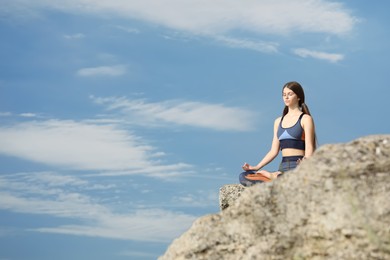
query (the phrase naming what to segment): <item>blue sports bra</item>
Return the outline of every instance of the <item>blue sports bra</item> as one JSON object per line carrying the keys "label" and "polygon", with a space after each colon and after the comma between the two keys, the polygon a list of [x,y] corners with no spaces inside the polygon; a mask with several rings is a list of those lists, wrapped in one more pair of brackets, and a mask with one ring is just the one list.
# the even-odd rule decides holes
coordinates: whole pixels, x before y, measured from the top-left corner
{"label": "blue sports bra", "polygon": [[280,142],[280,149],[282,150],[286,148],[292,148],[301,150],[305,150],[305,135],[304,130],[301,125],[301,120],[304,114],[305,113],[302,113],[299,118],[297,122],[291,127],[287,128],[282,128],[282,123],[284,116],[282,117],[278,128],[277,135]]}

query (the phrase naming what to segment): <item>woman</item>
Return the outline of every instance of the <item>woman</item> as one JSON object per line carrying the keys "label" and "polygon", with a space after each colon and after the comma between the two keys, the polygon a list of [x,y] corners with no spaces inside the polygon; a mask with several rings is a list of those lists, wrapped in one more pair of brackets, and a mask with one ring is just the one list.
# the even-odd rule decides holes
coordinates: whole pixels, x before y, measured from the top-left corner
{"label": "woman", "polygon": [[[312,155],[316,148],[316,140],[314,123],[308,108],[305,102],[304,90],[300,84],[296,82],[289,82],[284,85],[282,90],[285,107],[282,116],[276,119],[274,123],[274,132],[272,144],[270,151],[264,157],[256,166],[252,166],[245,162],[242,167],[245,172],[241,173],[239,177],[240,183],[245,186],[250,186],[258,183],[270,181],[276,178],[285,172],[294,169],[303,159],[308,158]],[[283,158],[278,171],[274,172],[269,172],[261,169],[272,161],[278,154],[281,149]]]}

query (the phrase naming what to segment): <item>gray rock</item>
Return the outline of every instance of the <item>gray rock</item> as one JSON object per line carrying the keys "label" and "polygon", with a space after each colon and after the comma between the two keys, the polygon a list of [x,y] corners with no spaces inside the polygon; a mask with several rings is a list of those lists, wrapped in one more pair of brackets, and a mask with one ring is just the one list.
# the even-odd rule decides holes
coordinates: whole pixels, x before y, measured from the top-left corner
{"label": "gray rock", "polygon": [[234,203],[245,189],[245,187],[240,184],[231,184],[227,185],[224,185],[224,186],[220,188],[219,199],[219,205],[221,210],[225,209]]}
{"label": "gray rock", "polygon": [[184,259],[231,260],[246,259],[390,259],[390,135],[365,137],[346,144],[323,145],[310,159],[304,161],[299,167],[273,182],[260,184],[249,188],[245,188],[235,203],[228,202],[229,207],[217,214],[209,215],[197,219],[189,230],[171,244],[165,254],[159,260]]}

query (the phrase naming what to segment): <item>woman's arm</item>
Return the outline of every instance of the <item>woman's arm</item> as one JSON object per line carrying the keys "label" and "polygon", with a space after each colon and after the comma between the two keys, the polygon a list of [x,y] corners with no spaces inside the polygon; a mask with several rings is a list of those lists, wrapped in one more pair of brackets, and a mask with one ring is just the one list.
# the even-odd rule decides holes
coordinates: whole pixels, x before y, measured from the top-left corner
{"label": "woman's arm", "polygon": [[304,130],[305,134],[305,158],[307,158],[311,156],[314,152],[315,148],[315,127],[314,122],[311,116],[306,114],[305,114],[302,119],[302,126]]}
{"label": "woman's arm", "polygon": [[278,155],[280,147],[280,143],[277,136],[277,132],[278,128],[281,118],[280,117],[275,120],[274,125],[274,129],[272,145],[270,150],[264,157],[256,166],[252,166],[246,163],[244,165],[242,168],[246,171],[248,170],[252,170],[257,171],[268,164],[269,163]]}

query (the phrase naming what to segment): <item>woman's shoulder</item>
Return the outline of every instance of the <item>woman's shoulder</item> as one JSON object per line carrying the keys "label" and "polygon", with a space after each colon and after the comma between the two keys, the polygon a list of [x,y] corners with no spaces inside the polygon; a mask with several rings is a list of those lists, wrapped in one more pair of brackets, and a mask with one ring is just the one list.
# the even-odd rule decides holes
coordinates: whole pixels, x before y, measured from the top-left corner
{"label": "woman's shoulder", "polygon": [[311,115],[307,114],[303,114],[302,119],[303,120],[307,120],[305,121],[309,120],[312,121],[313,120]]}
{"label": "woman's shoulder", "polygon": [[276,118],[274,122],[274,124],[279,124],[281,122],[282,116],[281,116],[277,118]]}
{"label": "woman's shoulder", "polygon": [[307,114],[304,114],[302,117],[301,121],[304,126],[305,122],[307,125],[307,123],[311,124],[315,124],[314,123],[312,116]]}
{"label": "woman's shoulder", "polygon": [[274,124],[274,133],[276,134],[278,130],[279,124],[280,126],[281,118],[283,117],[279,117],[275,119]]}

